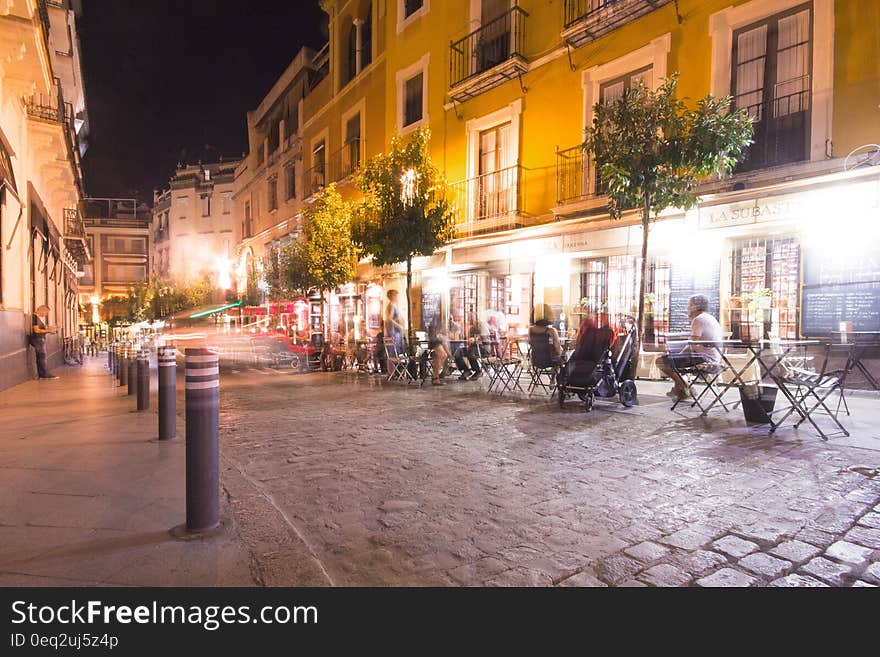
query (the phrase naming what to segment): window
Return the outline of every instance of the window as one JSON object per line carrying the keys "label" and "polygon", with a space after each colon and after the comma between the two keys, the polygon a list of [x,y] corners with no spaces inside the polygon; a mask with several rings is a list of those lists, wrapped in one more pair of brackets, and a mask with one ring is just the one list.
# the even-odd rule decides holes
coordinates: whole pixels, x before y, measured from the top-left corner
{"label": "window", "polygon": [[186,197],[181,197],[178,202],[178,206],[179,214],[181,219],[186,219],[188,212],[189,199]]}
{"label": "window", "polygon": [[809,6],[802,6],[734,31],[731,79],[731,90],[737,108],[745,109],[754,121],[754,144],[750,147],[746,161],[738,169],[747,170],[809,159],[809,145],[812,47],[811,42],[811,11]]}
{"label": "window", "polygon": [[345,141],[345,145],[342,154],[342,165],[341,178],[345,178],[355,172],[360,167],[361,145],[361,118],[359,112],[347,120],[346,124]]}
{"label": "window", "polygon": [[222,194],[222,214],[230,214],[232,210],[232,201],[230,191]]}
{"label": "window", "polygon": [[274,176],[268,179],[268,211],[272,212],[276,210],[278,206],[277,187],[277,176]]}
{"label": "window", "polygon": [[296,188],[295,165],[292,163],[285,168],[286,188],[286,200],[294,199],[296,195]]}
{"label": "window", "polygon": [[325,163],[326,159],[325,146],[325,140],[322,139],[314,145],[312,156],[312,166],[310,180],[306,183],[311,185],[310,193],[315,193],[325,186]]}
{"label": "window", "polygon": [[280,144],[280,120],[277,119],[270,122],[267,137],[267,151],[270,155],[278,149]]}
{"label": "window", "polygon": [[404,115],[403,126],[407,127],[422,120],[423,116],[423,90],[424,76],[422,72],[407,80],[404,85]]}
{"label": "window", "polygon": [[252,227],[251,210],[251,206],[250,202],[245,202],[244,209],[244,220],[243,224],[242,231],[243,238],[248,238],[252,237]]}
{"label": "window", "polygon": [[211,179],[211,173],[209,169],[205,169],[204,172],[204,180],[208,183]]}
{"label": "window", "polygon": [[202,213],[202,217],[209,217],[211,214],[211,195],[207,194],[201,195]]}
{"label": "window", "polygon": [[[626,92],[641,84],[652,90],[652,66],[649,66],[630,72],[616,78],[601,83],[599,87],[599,99],[602,104],[611,104],[623,98]],[[600,178],[598,166],[595,170],[595,189],[597,194],[604,194],[606,190]]]}
{"label": "window", "polygon": [[361,71],[372,63],[372,4],[367,7],[366,13],[362,27],[361,46]]}
{"label": "window", "polygon": [[408,18],[422,8],[423,4],[423,0],[403,0],[403,10],[404,19]]}

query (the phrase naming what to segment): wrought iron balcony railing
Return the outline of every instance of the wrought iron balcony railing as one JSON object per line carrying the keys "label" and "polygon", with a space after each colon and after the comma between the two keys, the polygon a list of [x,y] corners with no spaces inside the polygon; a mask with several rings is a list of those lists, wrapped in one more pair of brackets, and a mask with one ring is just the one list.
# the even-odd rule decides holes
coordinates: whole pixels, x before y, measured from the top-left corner
{"label": "wrought iron balcony railing", "polygon": [[64,236],[65,244],[68,250],[80,266],[85,262],[91,259],[88,247],[88,243],[83,218],[78,208],[64,208]]}
{"label": "wrought iron balcony railing", "polygon": [[331,155],[329,161],[329,175],[331,183],[343,180],[353,175],[361,167],[361,151],[362,139],[352,139],[345,146]]}
{"label": "wrought iron balcony railing", "polygon": [[51,95],[35,94],[25,98],[25,105],[28,116],[67,125],[71,125],[71,121],[73,114],[71,103],[59,102],[59,94],[57,93]]}
{"label": "wrought iron balcony railing", "polygon": [[527,168],[517,165],[448,185],[449,198],[456,215],[456,229],[458,236],[466,236],[516,228],[523,225],[524,209],[524,195],[523,190]]}
{"label": "wrought iron balcony railing", "polygon": [[558,205],[578,202],[596,196],[595,189],[596,189],[595,170],[592,163],[592,158],[584,150],[581,144],[574,147],[556,152],[556,201]]}
{"label": "wrought iron balcony railing", "polygon": [[673,0],[564,0],[564,27],[562,35],[566,42],[575,47],[579,47],[604,35],[664,5],[669,4]]}
{"label": "wrought iron balcony railing", "polygon": [[809,159],[811,91],[808,77],[780,83],[772,100],[760,100],[763,95],[759,92],[753,92],[739,96],[735,99],[735,105],[746,110],[754,122],[753,144],[749,147],[745,159],[737,168],[737,172],[751,171],[762,168],[798,162]]}
{"label": "wrought iron balcony railing", "polygon": [[327,183],[326,175],[327,167],[325,162],[320,162],[305,172],[304,181],[310,196],[313,196],[322,190]]}
{"label": "wrought iron balcony railing", "polygon": [[[489,86],[493,86],[524,70],[525,59],[523,54],[525,23],[528,13],[518,6],[514,6],[510,10],[450,45],[450,87],[455,88],[466,83],[474,78],[507,62],[521,61],[524,66],[503,74],[498,81],[493,80]],[[486,88],[481,87],[476,93]]]}

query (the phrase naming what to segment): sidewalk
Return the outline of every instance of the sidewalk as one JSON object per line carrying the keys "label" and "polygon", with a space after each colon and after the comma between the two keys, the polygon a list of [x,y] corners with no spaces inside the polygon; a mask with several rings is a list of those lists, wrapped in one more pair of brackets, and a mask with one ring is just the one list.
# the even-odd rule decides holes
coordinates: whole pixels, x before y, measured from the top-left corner
{"label": "sidewalk", "polygon": [[[89,358],[83,368],[56,367],[60,380],[26,382],[0,395],[0,586],[186,585],[191,586],[247,586],[257,584],[248,549],[230,521],[217,536],[196,540],[176,540],[168,530],[185,523],[185,452],[182,398],[178,403],[178,439],[160,445],[157,440],[156,377],[153,369],[151,412],[137,413],[135,398],[126,395],[105,370],[106,357]],[[222,516],[230,517],[224,498]]]}

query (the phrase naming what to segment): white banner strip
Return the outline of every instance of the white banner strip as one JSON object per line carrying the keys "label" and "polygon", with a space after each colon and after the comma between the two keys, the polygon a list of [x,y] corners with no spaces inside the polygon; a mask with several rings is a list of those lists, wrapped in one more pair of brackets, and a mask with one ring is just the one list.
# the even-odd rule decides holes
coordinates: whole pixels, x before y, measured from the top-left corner
{"label": "white banner strip", "polygon": [[185,386],[187,390],[202,390],[206,389],[219,388],[219,380],[213,380],[215,381],[203,382],[187,382]]}

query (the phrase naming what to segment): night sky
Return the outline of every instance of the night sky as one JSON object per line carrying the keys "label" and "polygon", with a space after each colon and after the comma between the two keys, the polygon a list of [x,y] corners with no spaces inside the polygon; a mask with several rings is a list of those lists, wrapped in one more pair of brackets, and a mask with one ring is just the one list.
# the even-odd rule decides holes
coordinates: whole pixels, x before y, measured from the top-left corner
{"label": "night sky", "polygon": [[83,15],[77,20],[91,129],[89,150],[83,160],[87,195],[94,197],[132,197],[151,202],[153,189],[165,187],[178,162],[187,163],[238,157],[247,150],[246,112],[255,108],[303,45],[318,48],[326,42],[326,16],[318,6],[318,0],[267,0],[260,2],[217,0],[83,0]]}

